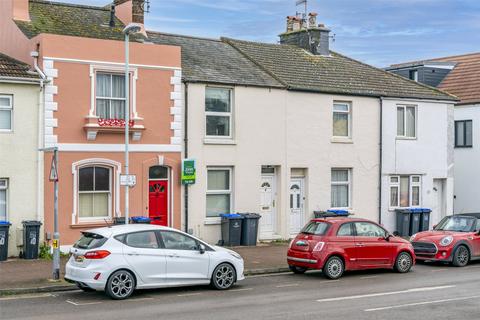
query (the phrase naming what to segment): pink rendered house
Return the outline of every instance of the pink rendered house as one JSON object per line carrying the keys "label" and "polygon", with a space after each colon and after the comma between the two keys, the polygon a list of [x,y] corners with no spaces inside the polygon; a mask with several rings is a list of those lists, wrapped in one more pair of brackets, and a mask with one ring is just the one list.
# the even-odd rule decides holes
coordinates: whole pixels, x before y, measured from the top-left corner
{"label": "pink rendered house", "polygon": [[[40,69],[45,76],[44,86],[43,139],[45,147],[59,147],[59,229],[63,246],[71,245],[79,236],[79,231],[103,225],[124,214],[124,187],[120,185],[120,175],[124,170],[125,91],[124,86],[124,44],[122,30],[129,22],[143,23],[143,12],[140,0],[115,0],[115,13],[109,8],[55,3],[37,0],[1,0],[0,5],[0,51]],[[182,144],[181,137],[182,124],[181,57],[180,46],[150,44],[144,33],[130,40],[130,143],[130,173],[136,175],[136,186],[130,189],[130,216],[151,216],[159,224],[181,228],[180,202],[180,175]],[[48,181],[51,153],[44,153],[45,169],[44,224],[47,241],[53,230],[53,185]]]}

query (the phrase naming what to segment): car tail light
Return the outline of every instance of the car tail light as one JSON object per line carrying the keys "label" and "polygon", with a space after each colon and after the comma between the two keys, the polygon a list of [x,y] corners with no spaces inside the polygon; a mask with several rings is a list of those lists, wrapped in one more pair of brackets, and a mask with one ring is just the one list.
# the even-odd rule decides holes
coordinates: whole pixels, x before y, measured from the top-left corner
{"label": "car tail light", "polygon": [[105,258],[110,255],[110,252],[106,250],[95,250],[97,251],[92,251],[85,253],[84,257],[86,258],[84,259],[101,259]]}
{"label": "car tail light", "polygon": [[325,244],[325,242],[318,242],[315,246],[313,250],[314,251],[321,251],[323,248]]}

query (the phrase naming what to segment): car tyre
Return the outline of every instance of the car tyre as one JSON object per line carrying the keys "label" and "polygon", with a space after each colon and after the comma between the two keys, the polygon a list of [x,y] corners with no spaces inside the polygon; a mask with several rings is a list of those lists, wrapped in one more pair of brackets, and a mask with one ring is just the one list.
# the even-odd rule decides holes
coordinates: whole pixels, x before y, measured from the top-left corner
{"label": "car tyre", "polygon": [[306,272],[307,270],[307,268],[299,267],[291,265],[289,265],[289,267],[290,271],[291,271],[296,274],[302,274]]}
{"label": "car tyre", "polygon": [[470,254],[469,250],[466,246],[462,245],[461,245],[457,247],[453,253],[453,258],[452,262],[453,266],[458,267],[463,267],[467,265],[470,259]]}
{"label": "car tyre", "polygon": [[329,279],[334,280],[339,278],[343,275],[345,267],[343,261],[340,257],[336,256],[333,256],[328,259],[323,268],[323,274]]}
{"label": "car tyre", "polygon": [[77,287],[81,290],[85,292],[95,292],[96,290],[91,288],[87,286],[85,286],[78,282],[75,283]]}
{"label": "car tyre", "polygon": [[410,271],[413,265],[413,261],[412,257],[409,253],[405,252],[400,252],[397,257],[396,259],[394,268],[396,272],[401,273],[406,273]]}
{"label": "car tyre", "polygon": [[108,296],[115,300],[121,300],[126,299],[131,296],[135,288],[135,279],[133,275],[130,271],[126,270],[118,270],[111,275],[108,280],[106,286],[105,290]]}
{"label": "car tyre", "polygon": [[216,267],[212,275],[211,281],[211,285],[214,289],[221,290],[226,290],[231,288],[235,284],[236,278],[236,273],[235,268],[230,264],[226,263],[222,263]]}

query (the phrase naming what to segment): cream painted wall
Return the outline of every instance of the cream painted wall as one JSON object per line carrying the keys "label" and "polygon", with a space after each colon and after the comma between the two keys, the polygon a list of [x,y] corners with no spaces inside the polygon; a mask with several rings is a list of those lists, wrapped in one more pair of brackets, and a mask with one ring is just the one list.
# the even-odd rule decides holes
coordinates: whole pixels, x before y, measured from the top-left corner
{"label": "cream painted wall", "polygon": [[[206,167],[211,166],[229,166],[234,168],[234,186],[233,207],[235,212],[258,212],[260,207],[260,197],[261,165],[272,165],[277,167],[277,238],[289,238],[289,186],[291,168],[304,168],[307,174],[306,181],[305,222],[313,215],[313,210],[330,208],[330,182],[331,168],[338,167],[353,168],[352,210],[358,216],[378,220],[379,106],[378,99],[294,92],[283,90],[239,86],[234,88],[234,139],[232,144],[205,144],[205,117],[204,112],[205,84],[188,84],[188,157],[197,159],[197,183],[189,187],[189,227],[194,234],[212,243],[216,243],[221,238],[220,227],[215,219],[206,219]],[[334,100],[348,101],[352,103],[353,129],[353,140],[348,143],[332,143],[332,105]]]}
{"label": "cream painted wall", "polygon": [[[390,196],[389,181],[390,175],[421,175],[421,207],[429,208],[433,210],[430,222],[430,227],[441,219],[441,210],[436,210],[438,197],[443,198],[445,210],[443,214],[453,214],[453,104],[432,101],[389,99],[384,99],[383,104],[383,138],[382,189],[382,222],[389,231],[397,230],[395,219],[395,211],[389,207]],[[405,104],[417,106],[417,138],[410,140],[396,138],[397,126],[397,105],[405,105]],[[444,189],[443,194],[434,186],[434,179],[444,179]]]}
{"label": "cream painted wall", "polygon": [[[43,184],[39,183],[39,168],[43,168],[43,160],[39,163],[38,153],[39,103],[40,86],[31,84],[0,83],[0,94],[13,95],[13,132],[0,132],[0,178],[8,178],[7,203],[7,219],[11,222],[9,242],[9,256],[18,255],[20,248],[16,245],[22,243],[22,220],[43,220],[43,212],[39,212],[43,206]],[[40,237],[43,238],[43,232],[40,232]]]}

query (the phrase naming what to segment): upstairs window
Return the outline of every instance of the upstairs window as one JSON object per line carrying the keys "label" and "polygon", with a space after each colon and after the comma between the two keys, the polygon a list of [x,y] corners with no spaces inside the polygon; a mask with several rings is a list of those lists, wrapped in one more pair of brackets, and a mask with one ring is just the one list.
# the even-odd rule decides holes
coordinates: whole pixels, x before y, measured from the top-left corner
{"label": "upstairs window", "polygon": [[2,95],[0,95],[0,131],[11,131],[12,129],[13,111],[12,96]]}
{"label": "upstairs window", "polygon": [[409,73],[409,79],[414,81],[418,82],[418,70],[410,70]]}
{"label": "upstairs window", "polygon": [[462,120],[460,121],[455,121],[455,147],[472,147],[473,145],[473,127],[472,120]]}
{"label": "upstairs window", "polygon": [[215,137],[232,138],[232,90],[227,88],[217,88],[207,87],[205,94],[205,103],[206,125],[206,137]]}
{"label": "upstairs window", "polygon": [[111,192],[111,169],[105,167],[95,166],[80,168],[79,171],[78,191],[79,195],[79,207],[78,209],[80,218],[91,219],[106,218],[110,216],[111,200],[112,199]]}
{"label": "upstairs window", "polygon": [[97,72],[96,75],[96,114],[99,118],[106,119],[125,119],[126,98],[125,89],[125,76],[121,74],[116,74]]}
{"label": "upstairs window", "polygon": [[404,138],[416,138],[416,106],[397,106],[397,137]]}
{"label": "upstairs window", "polygon": [[333,105],[333,137],[350,137],[350,133],[351,111],[351,106],[349,103],[335,102]]}

